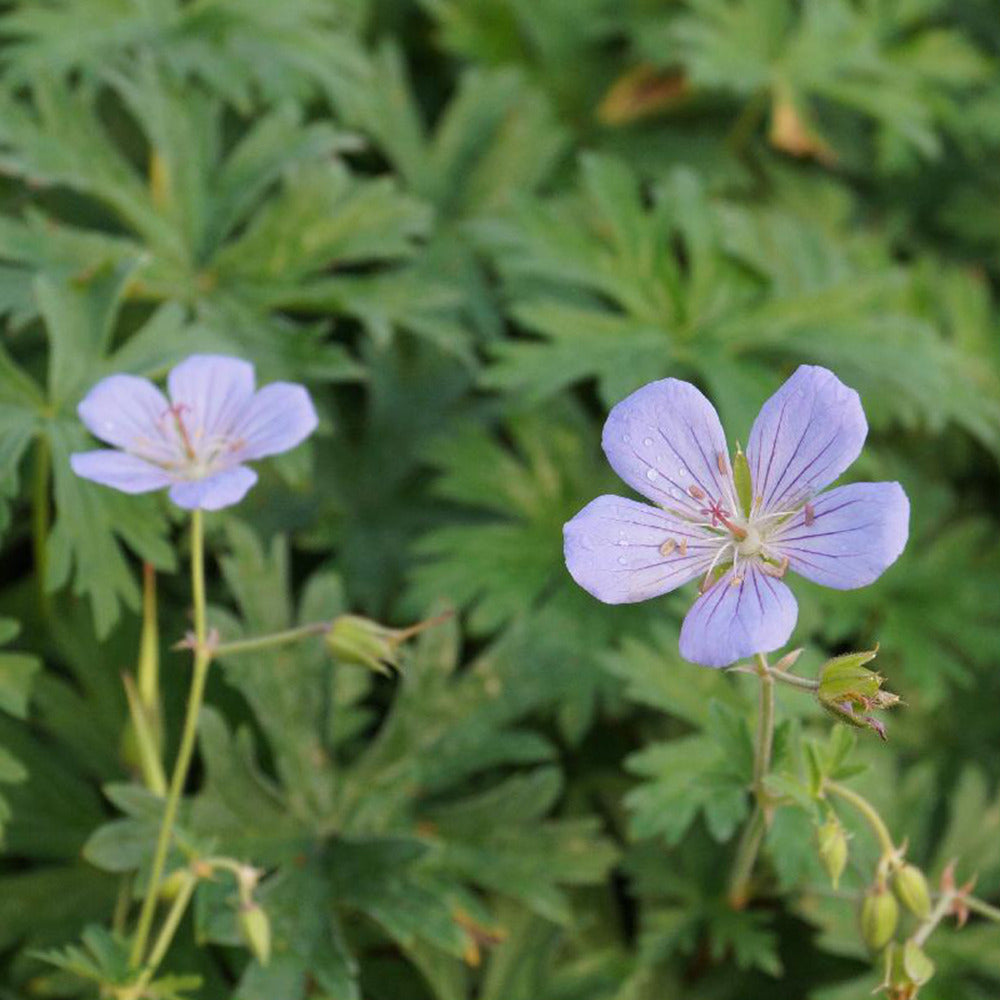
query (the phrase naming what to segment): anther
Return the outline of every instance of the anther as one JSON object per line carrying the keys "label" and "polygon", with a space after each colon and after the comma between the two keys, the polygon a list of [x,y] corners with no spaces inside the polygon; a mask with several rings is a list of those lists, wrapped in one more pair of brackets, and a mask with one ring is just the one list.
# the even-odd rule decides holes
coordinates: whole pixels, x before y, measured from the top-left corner
{"label": "anther", "polygon": [[738,575],[734,575],[730,581],[730,587],[735,587],[740,585],[744,582],[744,578]]}
{"label": "anther", "polygon": [[687,554],[688,543],[686,538],[682,538],[679,543],[679,551],[681,556],[686,556]]}
{"label": "anther", "polygon": [[717,452],[717,466],[720,473],[724,476],[727,474],[726,456],[721,452]]}
{"label": "anther", "polygon": [[663,542],[659,548],[660,554],[665,557],[669,556],[677,546],[676,542],[673,538],[669,538],[664,542]]}
{"label": "anther", "polygon": [[813,507],[810,503],[806,503],[804,507],[804,522],[805,526],[810,526],[814,523],[815,517],[815,511]]}
{"label": "anther", "polygon": [[691,484],[688,488],[688,493],[694,498],[700,500],[705,498],[706,496],[705,492],[699,487],[697,485]]}

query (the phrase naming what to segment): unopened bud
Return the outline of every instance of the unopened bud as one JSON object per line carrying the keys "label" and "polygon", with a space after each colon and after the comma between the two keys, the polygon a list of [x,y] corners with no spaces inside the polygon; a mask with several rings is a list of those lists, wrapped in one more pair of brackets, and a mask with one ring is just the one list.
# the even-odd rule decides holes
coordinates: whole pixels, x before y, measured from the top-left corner
{"label": "unopened bud", "polygon": [[874,951],[878,951],[885,947],[894,935],[898,923],[899,909],[895,897],[882,885],[874,888],[865,895],[862,905],[860,916],[861,933],[866,944]]}
{"label": "unopened bud", "polygon": [[192,877],[191,872],[182,868],[172,871],[161,883],[158,892],[159,898],[165,902],[171,902],[176,898],[183,887]]}
{"label": "unopened bud", "polygon": [[874,659],[878,649],[847,654],[830,659],[823,667],[820,674],[819,699],[826,701],[839,702],[845,700],[869,699],[875,696],[880,689],[883,679],[880,675],[873,671],[866,669],[863,665]]}
{"label": "unopened bud", "polygon": [[838,888],[839,880],[845,868],[848,856],[848,846],[847,837],[843,827],[835,817],[831,816],[817,831],[817,841],[820,858],[830,878],[834,889]]}
{"label": "unopened bud", "polygon": [[922,920],[926,919],[930,914],[932,906],[927,881],[922,871],[912,864],[903,864],[895,873],[893,877],[893,888],[898,899],[909,911]]}
{"label": "unopened bud", "polygon": [[262,966],[267,965],[270,957],[271,949],[271,931],[269,918],[264,910],[256,903],[252,901],[240,905],[238,916],[238,925],[241,936],[253,955]]}
{"label": "unopened bud", "polygon": [[339,660],[368,668],[374,671],[387,674],[399,667],[398,651],[403,643],[423,630],[437,624],[449,617],[448,613],[402,629],[390,628],[365,617],[354,615],[341,615],[335,619],[324,637],[329,653]]}
{"label": "unopened bud", "polygon": [[774,664],[772,670],[780,672],[785,672],[791,669],[791,668],[799,658],[803,651],[803,647],[799,647],[789,652],[783,656]]}

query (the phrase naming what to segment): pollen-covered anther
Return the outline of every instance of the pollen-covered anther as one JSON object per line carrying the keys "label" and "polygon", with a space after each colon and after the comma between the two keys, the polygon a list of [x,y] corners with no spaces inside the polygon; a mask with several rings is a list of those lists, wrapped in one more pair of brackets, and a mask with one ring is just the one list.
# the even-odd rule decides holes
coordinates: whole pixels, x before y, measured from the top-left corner
{"label": "pollen-covered anther", "polygon": [[727,475],[727,460],[725,454],[719,451],[716,456],[717,462],[717,467],[719,471],[723,476]]}
{"label": "pollen-covered anther", "polygon": [[731,578],[729,586],[736,587],[740,585],[744,582],[744,577],[735,573]]}
{"label": "pollen-covered anther", "polygon": [[804,522],[805,526],[812,526],[815,520],[815,510],[811,503],[806,503],[804,507]]}
{"label": "pollen-covered anther", "polygon": [[679,543],[679,552],[681,556],[686,556],[687,554],[688,543],[686,538],[682,538]]}
{"label": "pollen-covered anther", "polygon": [[695,484],[691,484],[688,488],[688,492],[694,499],[701,500],[706,497],[705,491]]}
{"label": "pollen-covered anther", "polygon": [[763,561],[760,565],[761,572],[769,576],[780,579],[786,574],[789,564],[789,558],[786,556],[782,558],[781,564],[776,565],[767,561]]}
{"label": "pollen-covered anther", "polygon": [[677,546],[676,540],[672,538],[669,538],[661,544],[659,548],[659,551],[662,556],[667,557],[674,551]]}

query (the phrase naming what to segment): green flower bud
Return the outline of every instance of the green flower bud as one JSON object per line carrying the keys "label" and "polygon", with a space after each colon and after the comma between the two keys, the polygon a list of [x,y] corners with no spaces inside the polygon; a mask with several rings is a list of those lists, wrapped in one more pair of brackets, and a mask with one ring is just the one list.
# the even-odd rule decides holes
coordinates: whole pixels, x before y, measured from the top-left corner
{"label": "green flower bud", "polygon": [[818,693],[820,700],[838,703],[848,699],[852,701],[873,698],[879,690],[883,681],[881,675],[865,668],[864,664],[874,659],[878,649],[842,655],[831,659],[823,666],[820,675],[820,685]]}
{"label": "green flower bud", "polygon": [[237,919],[240,933],[244,941],[258,962],[264,967],[268,964],[271,951],[271,931],[269,918],[264,910],[256,903],[251,901],[240,906]]}
{"label": "green flower bud", "polygon": [[912,940],[908,940],[902,950],[902,968],[911,984],[919,987],[927,983],[932,977],[935,971],[935,967],[933,963],[918,945]]}
{"label": "green flower bud", "polygon": [[325,642],[328,650],[335,658],[344,662],[366,667],[374,671],[387,674],[393,669],[399,669],[398,650],[406,640],[450,617],[450,612],[403,629],[394,629],[358,615],[342,615],[334,619],[325,636]]}
{"label": "green flower bud", "polygon": [[895,897],[883,886],[874,888],[867,893],[863,901],[860,916],[861,933],[866,944],[874,951],[879,951],[887,945],[894,935],[898,923],[899,909]]}
{"label": "green flower bud", "polygon": [[926,919],[930,914],[932,906],[927,881],[922,871],[912,864],[904,864],[895,873],[893,877],[893,888],[900,902],[912,913],[922,920]]}
{"label": "green flower bud", "polygon": [[160,885],[158,894],[161,900],[167,902],[171,902],[177,897],[181,890],[192,877],[190,870],[181,868],[172,872],[164,879]]}
{"label": "green flower bud", "polygon": [[848,846],[847,837],[843,827],[835,817],[831,816],[824,824],[817,829],[817,841],[820,858],[831,879],[834,889],[838,888],[839,880],[845,868],[848,856]]}

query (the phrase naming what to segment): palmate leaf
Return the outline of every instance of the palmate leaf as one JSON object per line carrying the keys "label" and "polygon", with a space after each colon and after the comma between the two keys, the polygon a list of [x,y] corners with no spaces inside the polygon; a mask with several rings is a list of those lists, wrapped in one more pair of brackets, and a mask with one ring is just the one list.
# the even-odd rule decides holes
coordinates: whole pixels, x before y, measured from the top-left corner
{"label": "palmate leaf", "polygon": [[788,100],[809,122],[821,116],[831,155],[862,163],[871,149],[856,119],[876,124],[875,149],[885,170],[911,169],[921,160],[943,155],[942,132],[960,127],[962,105],[988,81],[991,67],[986,53],[973,44],[973,38],[927,9],[880,11],[859,7],[842,0],[796,4],[783,0],[758,3],[728,0],[688,0],[677,13],[640,16],[631,32],[638,52],[659,66],[682,67],[691,88],[728,93],[744,101],[764,93],[773,101]]}
{"label": "palmate leaf", "polygon": [[[367,688],[350,680],[359,668],[325,662],[319,641],[226,660],[225,679],[247,697],[269,742],[277,780],[262,772],[248,731],[232,735],[219,714],[206,709],[199,729],[206,779],[183,826],[181,843],[201,844],[273,870],[261,892],[274,926],[275,960],[265,969],[251,962],[236,994],[242,998],[302,996],[307,975],[352,995],[368,952],[364,936],[353,930],[360,913],[406,953],[444,1000],[452,1000],[450,963],[466,960],[495,921],[477,890],[509,897],[555,921],[572,919],[565,887],[599,881],[615,855],[590,818],[552,818],[561,790],[549,743],[520,724],[525,715],[555,699],[559,687],[525,669],[521,642],[513,636],[458,673],[458,637],[452,624],[427,632],[414,655],[405,660],[389,715],[370,744],[353,742],[357,701]],[[228,527],[231,548],[222,565],[241,612],[239,624],[218,607],[209,613],[226,637],[284,627],[293,622],[284,543],[278,540],[268,553],[249,530],[232,521]],[[199,904],[199,927],[210,939],[233,944],[232,901],[208,886],[209,899]],[[334,579],[322,573],[305,586],[301,617],[339,614],[342,595]],[[346,937],[336,928],[342,916]]]}
{"label": "palmate leaf", "polygon": [[[382,310],[382,323],[371,323],[372,334],[383,338],[400,326],[461,352],[464,335],[454,320],[454,294],[442,300],[440,284],[425,272],[416,284],[403,265],[429,227],[430,218],[425,205],[399,191],[391,178],[363,178],[353,175],[335,155],[358,147],[357,140],[321,122],[304,127],[295,105],[282,105],[247,127],[233,146],[222,140],[224,104],[197,86],[163,72],[150,57],[105,74],[115,95],[94,84],[71,85],[54,81],[33,90],[30,101],[7,99],[5,127],[0,127],[1,158],[10,171],[35,183],[65,187],[96,201],[107,214],[106,226],[127,234],[113,237],[73,233],[54,247],[37,240],[25,251],[15,241],[16,227],[0,248],[16,264],[47,268],[95,247],[114,260],[129,256],[141,263],[129,295],[143,301],[177,300],[186,304],[210,329],[239,343],[271,374],[343,380],[361,375],[342,345],[311,336],[310,355],[317,367],[301,365],[296,329],[276,315],[277,310],[325,314],[330,308],[349,311],[354,300],[354,274],[336,274],[338,270],[365,268],[358,287],[359,318],[369,321],[371,306],[363,308],[372,275],[381,279],[386,295],[392,295],[391,276],[399,276],[414,299],[415,323],[409,324],[405,310]],[[119,144],[95,111],[96,101],[110,99],[140,127],[149,166],[148,179],[133,165],[134,154]],[[448,332],[435,330],[436,319]]]}
{"label": "palmate leaf", "polygon": [[[776,209],[752,209],[710,199],[694,175],[681,170],[647,192],[637,175],[619,161],[592,155],[581,160],[581,194],[524,203],[516,213],[479,228],[506,278],[513,316],[541,339],[516,339],[496,346],[497,363],[486,376],[487,385],[540,399],[574,383],[594,377],[607,406],[656,375],[695,375],[710,388],[726,422],[741,436],[748,431],[754,405],[778,384],[772,373],[775,362],[814,361],[834,367],[848,382],[877,397],[876,419],[920,423],[934,430],[952,420],[996,451],[1000,446],[1000,383],[978,373],[978,360],[944,338],[920,312],[911,297],[910,275],[891,262],[873,239],[849,236],[842,224],[831,232],[830,220],[809,222]],[[888,378],[894,386],[891,396],[881,392]]]}

